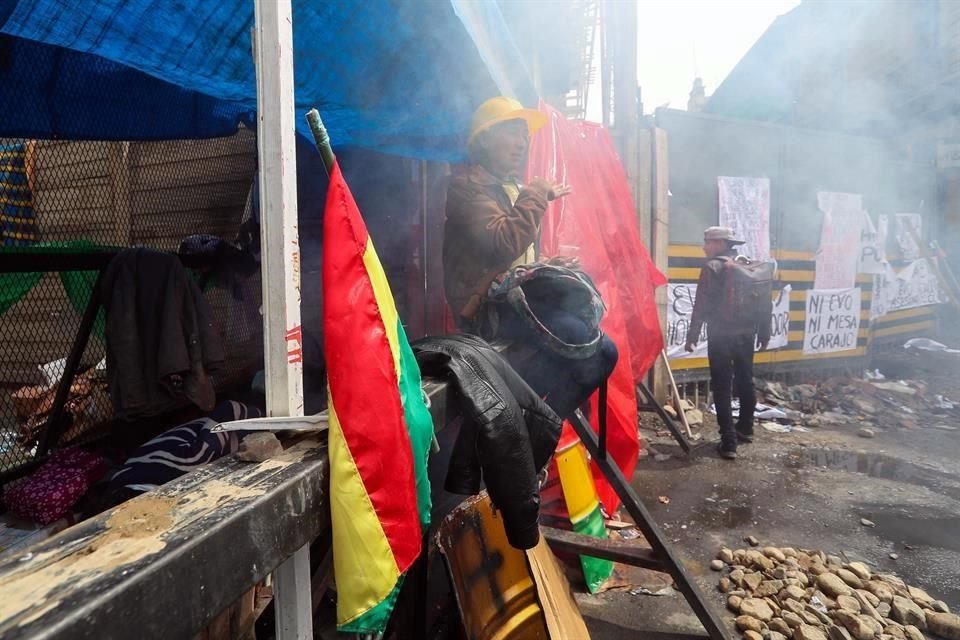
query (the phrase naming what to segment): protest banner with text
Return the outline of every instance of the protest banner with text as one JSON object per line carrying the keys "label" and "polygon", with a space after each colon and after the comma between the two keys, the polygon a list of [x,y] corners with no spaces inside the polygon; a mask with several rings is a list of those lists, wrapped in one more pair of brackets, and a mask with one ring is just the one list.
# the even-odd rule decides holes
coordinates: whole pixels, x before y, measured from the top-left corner
{"label": "protest banner with text", "polygon": [[849,288],[847,289],[811,290],[807,292],[803,354],[808,355],[846,351],[857,349],[861,314],[861,288]]}
{"label": "protest banner with text", "polygon": [[719,224],[733,229],[735,236],[745,241],[741,253],[755,260],[765,262],[770,260],[770,180],[766,178],[738,177],[719,176],[718,184]]}
{"label": "protest banner with text", "polygon": [[[702,328],[694,353],[687,353],[684,348],[697,289],[697,284],[670,284],[667,289],[668,295],[666,346],[669,359],[696,358],[707,358],[707,327]],[[781,292],[775,292],[774,304],[771,321],[771,338],[767,349],[772,350],[786,347],[789,341],[789,306],[792,287],[788,284]]]}

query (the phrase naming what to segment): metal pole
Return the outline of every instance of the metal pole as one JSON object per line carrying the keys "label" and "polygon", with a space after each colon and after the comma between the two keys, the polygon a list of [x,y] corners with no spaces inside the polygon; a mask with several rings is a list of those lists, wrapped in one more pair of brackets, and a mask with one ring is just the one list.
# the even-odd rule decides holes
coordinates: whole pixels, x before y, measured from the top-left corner
{"label": "metal pole", "polygon": [[[300,314],[300,255],[297,225],[296,170],[292,16],[291,0],[255,0],[255,53],[256,57],[258,150],[262,268],[265,373],[266,377],[266,407],[269,416],[303,416],[302,361],[302,330]],[[313,640],[310,583],[309,546],[303,546],[273,572],[276,613],[276,636],[281,640]]]}
{"label": "metal pole", "polygon": [[307,121],[312,133],[316,147],[321,156],[328,175],[332,172],[336,160],[328,133],[321,119],[318,111],[314,108],[309,111],[306,115]]}

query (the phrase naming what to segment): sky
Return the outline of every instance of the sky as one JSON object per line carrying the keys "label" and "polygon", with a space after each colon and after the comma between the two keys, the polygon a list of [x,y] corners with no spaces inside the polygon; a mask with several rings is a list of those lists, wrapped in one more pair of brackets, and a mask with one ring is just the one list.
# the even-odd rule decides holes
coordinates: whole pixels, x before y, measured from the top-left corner
{"label": "sky", "polygon": [[703,77],[708,97],[779,14],[783,14],[800,4],[798,0],[638,0],[638,72],[645,114],[669,102],[671,108],[685,109],[694,77]]}

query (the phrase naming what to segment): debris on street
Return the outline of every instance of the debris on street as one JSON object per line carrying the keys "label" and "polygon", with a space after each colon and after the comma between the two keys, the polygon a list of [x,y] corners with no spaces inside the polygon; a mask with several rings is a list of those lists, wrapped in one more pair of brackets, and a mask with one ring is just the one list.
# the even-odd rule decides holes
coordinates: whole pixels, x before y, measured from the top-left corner
{"label": "debris on street", "polygon": [[724,577],[719,580],[719,590],[727,596],[727,608],[734,614],[733,623],[746,639],[792,640],[924,640],[924,631],[948,640],[960,640],[960,617],[950,612],[949,607],[920,588],[909,585],[893,574],[876,572],[862,562],[844,562],[839,556],[828,555],[822,551],[784,547],[765,547],[758,549],[721,549],[710,568],[724,571]]}

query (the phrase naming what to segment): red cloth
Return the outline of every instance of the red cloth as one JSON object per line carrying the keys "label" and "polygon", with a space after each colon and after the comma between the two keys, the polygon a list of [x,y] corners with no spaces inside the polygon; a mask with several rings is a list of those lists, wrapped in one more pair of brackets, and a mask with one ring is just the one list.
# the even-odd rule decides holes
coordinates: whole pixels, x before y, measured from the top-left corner
{"label": "red cloth", "polygon": [[44,525],[52,523],[67,515],[71,509],[106,471],[106,461],[98,454],[78,449],[67,449],[51,454],[50,459],[32,474],[20,482],[7,487],[4,492],[3,501],[10,510],[17,515]]}
{"label": "red cloth", "polygon": [[[569,120],[547,104],[541,103],[540,110],[548,116],[549,124],[532,138],[528,175],[542,177],[570,185],[574,193],[551,204],[542,223],[541,252],[544,256],[576,256],[597,285],[608,309],[601,326],[618,347],[619,361],[609,381],[608,402],[608,449],[628,479],[632,476],[639,452],[638,414],[635,386],[652,366],[664,345],[655,299],[655,288],[667,284],[667,279],[655,266],[641,240],[634,204],[627,177],[607,130],[598,124]],[[599,497],[608,513],[615,511],[620,501],[594,466]],[[566,425],[562,442],[571,436]],[[597,426],[594,409],[591,422]]]}

